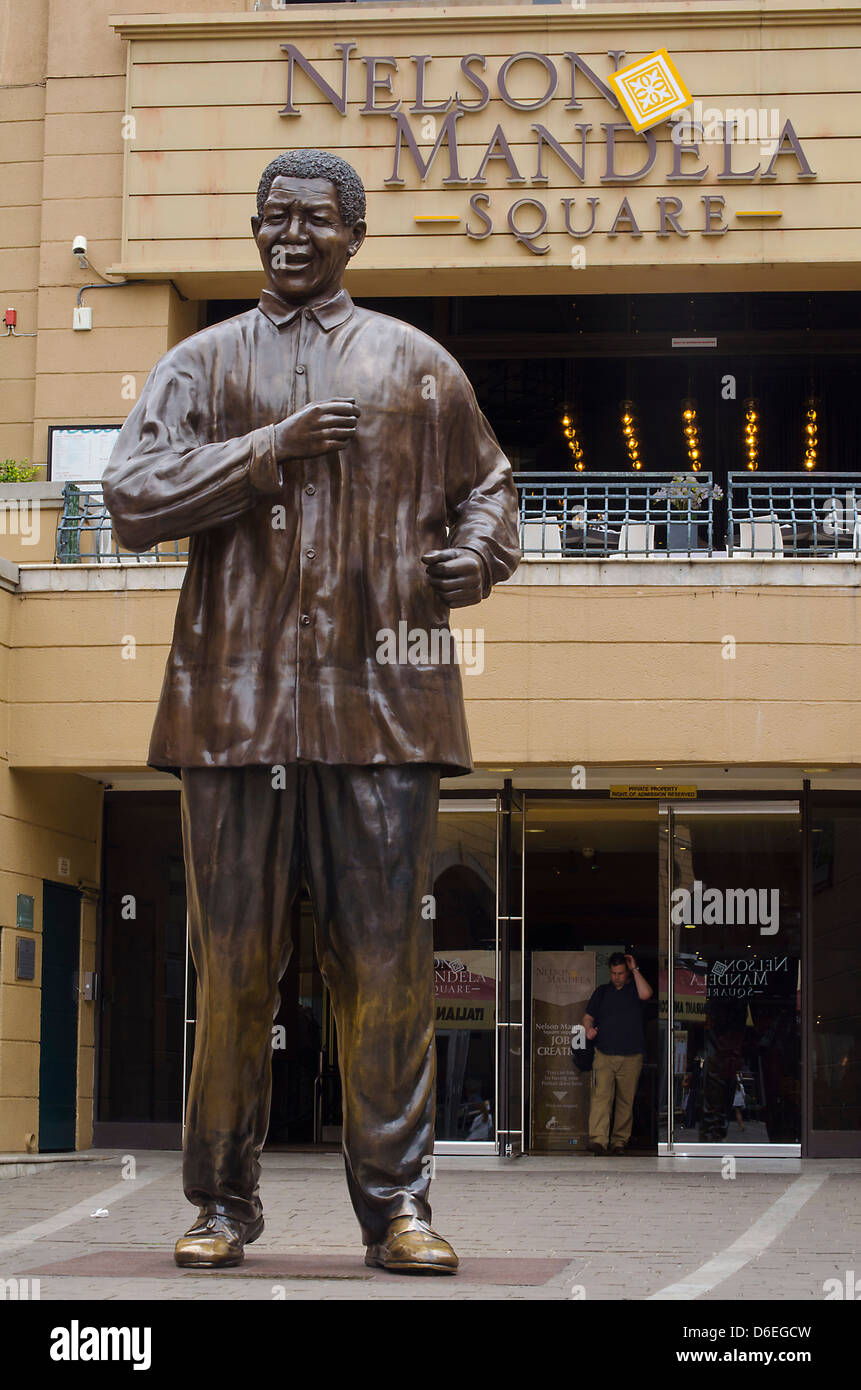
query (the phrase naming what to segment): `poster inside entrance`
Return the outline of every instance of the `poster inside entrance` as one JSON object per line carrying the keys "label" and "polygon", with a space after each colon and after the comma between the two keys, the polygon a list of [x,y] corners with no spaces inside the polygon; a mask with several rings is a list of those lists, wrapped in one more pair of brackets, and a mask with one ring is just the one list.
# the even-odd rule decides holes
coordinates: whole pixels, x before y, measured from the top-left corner
{"label": "poster inside entrance", "polygon": [[591,1088],[591,1072],[580,1072],[574,1064],[571,1047],[573,1029],[581,1025],[584,1012],[596,985],[596,953],[592,951],[561,952],[541,951],[532,954],[532,1102],[531,1149],[546,1153],[585,1149],[588,1141],[588,1125]]}

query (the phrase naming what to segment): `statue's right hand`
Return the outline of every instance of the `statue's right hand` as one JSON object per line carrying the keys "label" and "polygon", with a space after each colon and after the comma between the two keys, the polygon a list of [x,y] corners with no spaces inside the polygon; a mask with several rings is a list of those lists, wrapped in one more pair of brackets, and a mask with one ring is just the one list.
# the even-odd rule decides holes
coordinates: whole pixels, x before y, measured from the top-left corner
{"label": "statue's right hand", "polygon": [[360,412],[355,403],[344,398],[309,404],[275,425],[275,452],[278,460],[306,457],[316,457],[343,448],[353,438]]}

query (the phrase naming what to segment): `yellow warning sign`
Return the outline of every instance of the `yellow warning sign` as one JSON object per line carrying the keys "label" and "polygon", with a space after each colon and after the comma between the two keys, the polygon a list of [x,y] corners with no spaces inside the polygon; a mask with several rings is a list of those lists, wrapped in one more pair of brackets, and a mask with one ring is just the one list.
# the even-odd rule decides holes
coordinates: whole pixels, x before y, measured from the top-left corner
{"label": "yellow warning sign", "polygon": [[610,798],[641,799],[693,800],[697,799],[697,786],[685,785],[671,785],[647,784],[645,785],[610,785]]}

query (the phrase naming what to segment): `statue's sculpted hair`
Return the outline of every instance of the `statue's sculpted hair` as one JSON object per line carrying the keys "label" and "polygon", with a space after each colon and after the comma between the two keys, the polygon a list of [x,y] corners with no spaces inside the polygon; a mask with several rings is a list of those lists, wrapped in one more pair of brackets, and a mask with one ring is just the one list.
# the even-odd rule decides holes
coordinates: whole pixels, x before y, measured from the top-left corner
{"label": "statue's sculpted hair", "polygon": [[365,189],[357,172],[349,163],[337,155],[315,149],[305,149],[282,153],[270,162],[261,175],[257,193],[257,214],[262,216],[265,203],[274,179],[279,176],[302,178],[328,179],[334,186],[341,218],[345,226],[351,227],[364,218],[366,207]]}

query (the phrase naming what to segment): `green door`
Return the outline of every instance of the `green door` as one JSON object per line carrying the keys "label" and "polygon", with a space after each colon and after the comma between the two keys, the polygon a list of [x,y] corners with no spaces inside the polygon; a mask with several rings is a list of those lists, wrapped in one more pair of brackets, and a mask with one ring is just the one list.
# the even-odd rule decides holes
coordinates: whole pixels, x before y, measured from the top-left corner
{"label": "green door", "polygon": [[75,1141],[78,1006],[77,977],[79,962],[80,892],[53,883],[43,882],[43,914],[40,1078],[39,1101],[39,1152],[74,1151]]}

